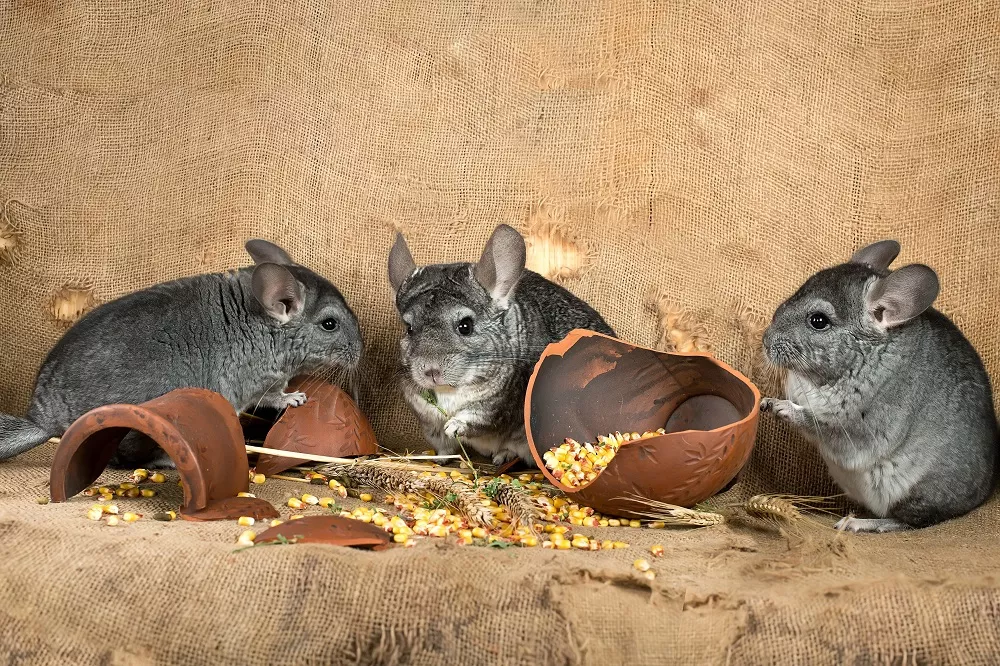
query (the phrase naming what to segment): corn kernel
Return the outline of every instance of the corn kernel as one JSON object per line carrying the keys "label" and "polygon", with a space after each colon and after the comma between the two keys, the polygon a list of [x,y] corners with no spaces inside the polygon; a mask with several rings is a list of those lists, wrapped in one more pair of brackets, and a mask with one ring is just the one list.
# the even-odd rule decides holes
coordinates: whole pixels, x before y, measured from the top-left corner
{"label": "corn kernel", "polygon": [[631,528],[640,528],[642,523],[638,520],[630,520],[627,525]]}
{"label": "corn kernel", "polygon": [[36,498],[36,503],[40,504],[41,505],[46,505],[50,502],[50,498],[47,496],[40,496]]}
{"label": "corn kernel", "polygon": [[547,540],[542,542],[542,548],[548,549],[552,549],[556,547],[555,546],[553,542],[549,540]]}
{"label": "corn kernel", "polygon": [[106,518],[106,524],[109,526],[117,526],[119,523],[119,517],[116,515],[111,515]]}
{"label": "corn kernel", "polygon": [[149,477],[149,472],[145,469],[140,468],[133,471],[132,478],[135,483],[138,483],[145,480]]}
{"label": "corn kernel", "polygon": [[103,501],[110,501],[114,499],[114,495],[111,493],[100,494],[100,499]]}
{"label": "corn kernel", "polygon": [[92,497],[97,495],[99,490],[95,487],[88,487],[82,492],[86,496],[90,496]]}
{"label": "corn kernel", "polygon": [[96,521],[100,520],[104,515],[99,506],[98,508],[92,508],[88,511],[87,516],[89,520]]}
{"label": "corn kernel", "polygon": [[111,505],[106,505],[102,506],[103,512],[107,514],[118,514],[119,512],[117,505],[113,504],[109,504]]}
{"label": "corn kernel", "polygon": [[366,493],[362,493],[358,496],[360,500],[366,502],[370,502],[373,500],[373,496],[370,494]]}
{"label": "corn kernel", "polygon": [[561,550],[567,550],[572,547],[570,542],[566,540],[563,540],[555,544],[555,548]]}
{"label": "corn kernel", "polygon": [[664,549],[662,545],[657,544],[650,547],[651,554],[655,557],[662,557],[664,553]]}
{"label": "corn kernel", "polygon": [[103,486],[99,488],[99,493],[103,495],[104,494],[110,494],[112,493],[112,489],[108,487],[104,486]]}
{"label": "corn kernel", "polygon": [[118,497],[124,497],[126,492],[126,490],[120,488],[115,490],[115,495]]}
{"label": "corn kernel", "polygon": [[163,483],[167,480],[164,474],[157,472],[149,475],[149,480],[155,483]]}
{"label": "corn kernel", "polygon": [[409,539],[408,535],[400,533],[396,533],[393,537],[394,542],[399,543],[406,543]]}
{"label": "corn kernel", "polygon": [[253,494],[248,492],[240,492],[236,495],[239,497],[244,497],[253,498],[257,497]]}
{"label": "corn kernel", "polygon": [[329,508],[335,505],[337,501],[332,498],[328,497],[323,497],[318,500],[318,505],[324,508]]}
{"label": "corn kernel", "polygon": [[617,527],[621,526],[621,521],[618,519],[609,519],[607,524],[611,527]]}
{"label": "corn kernel", "polygon": [[264,484],[266,479],[265,475],[257,473],[253,475],[252,480],[253,484],[259,485]]}
{"label": "corn kernel", "polygon": [[648,527],[651,529],[661,529],[665,528],[665,523],[661,521],[654,521],[650,523],[649,523]]}
{"label": "corn kernel", "polygon": [[285,522],[279,519],[274,519],[269,522],[270,527],[275,527]]}
{"label": "corn kernel", "polygon": [[126,496],[130,498],[137,498],[141,496],[141,490],[137,488],[131,488],[126,491]]}
{"label": "corn kernel", "polygon": [[650,565],[648,561],[644,559],[636,559],[633,563],[633,567],[639,571],[644,572],[648,571],[650,569]]}
{"label": "corn kernel", "polygon": [[287,505],[291,508],[298,509],[303,507],[303,503],[300,499],[293,497],[288,500]]}
{"label": "corn kernel", "polygon": [[614,541],[614,548],[617,549],[621,549],[628,548],[629,544],[625,542],[618,541]]}
{"label": "corn kernel", "polygon": [[602,550],[610,550],[614,548],[614,542],[609,540],[603,540],[600,545]]}
{"label": "corn kernel", "polygon": [[296,514],[289,517],[289,520],[296,520],[304,518],[304,515],[300,514]]}
{"label": "corn kernel", "polygon": [[651,581],[655,579],[656,574],[652,571],[647,571],[643,573],[643,574],[645,578]]}
{"label": "corn kernel", "polygon": [[139,492],[141,492],[141,496],[145,498],[149,498],[154,496],[156,495],[156,491],[151,489],[143,489]]}
{"label": "corn kernel", "polygon": [[484,528],[480,527],[476,527],[471,530],[472,537],[481,539],[486,538],[487,532]]}
{"label": "corn kernel", "polygon": [[249,527],[254,525],[255,521],[254,517],[248,516],[242,516],[238,518],[238,525],[243,526]]}
{"label": "corn kernel", "polygon": [[131,523],[136,521],[142,516],[133,512],[127,512],[122,515],[122,520],[128,523]]}
{"label": "corn kernel", "polygon": [[521,539],[520,542],[521,545],[527,547],[534,547],[538,545],[538,541],[537,537],[531,535]]}
{"label": "corn kernel", "polygon": [[251,530],[247,530],[240,534],[237,540],[237,543],[242,546],[253,546],[256,536],[257,536],[255,532]]}
{"label": "corn kernel", "polygon": [[318,504],[319,500],[316,496],[309,494],[303,494],[301,497],[301,501],[305,503],[310,505],[314,505]]}

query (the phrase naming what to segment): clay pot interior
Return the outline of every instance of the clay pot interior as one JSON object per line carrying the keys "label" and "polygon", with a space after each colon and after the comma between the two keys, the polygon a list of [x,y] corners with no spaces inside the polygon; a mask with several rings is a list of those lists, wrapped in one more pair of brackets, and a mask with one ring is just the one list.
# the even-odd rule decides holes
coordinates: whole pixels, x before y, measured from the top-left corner
{"label": "clay pot interior", "polygon": [[[530,381],[524,410],[528,441],[539,468],[554,485],[578,496],[579,501],[609,514],[626,516],[640,508],[638,504],[623,498],[632,495],[688,507],[711,496],[730,483],[748,458],[756,433],[759,391],[748,379],[725,364],[705,354],[676,354],[647,349],[594,332],[578,330],[544,350]],[[563,486],[544,465],[542,454],[570,437],[581,442],[595,442],[598,435],[616,432],[639,432],[665,428],[668,434],[624,444],[608,468],[589,485],[576,489]]]}

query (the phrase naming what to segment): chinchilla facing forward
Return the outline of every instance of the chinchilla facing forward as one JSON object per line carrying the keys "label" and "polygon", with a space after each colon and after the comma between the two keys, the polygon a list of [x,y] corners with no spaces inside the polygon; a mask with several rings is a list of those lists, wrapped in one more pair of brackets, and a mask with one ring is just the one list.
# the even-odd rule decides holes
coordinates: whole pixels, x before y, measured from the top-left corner
{"label": "chinchilla facing forward", "polygon": [[614,336],[614,332],[594,309],[565,289],[525,268],[526,251],[524,239],[514,228],[501,224],[492,234],[478,262],[441,264],[417,267],[402,235],[398,235],[389,256],[388,270],[396,305],[405,328],[400,344],[403,394],[422,424],[424,434],[440,455],[450,455],[459,451],[459,442],[490,458],[498,465],[517,458],[534,464],[526,439],[523,415],[527,385],[534,365],[547,345],[562,339],[573,329],[588,329]]}
{"label": "chinchilla facing forward", "polygon": [[[246,246],[256,265],[227,273],[192,276],[134,292],[90,311],[65,333],[41,364],[26,419],[0,414],[0,460],[16,456],[64,432],[78,417],[97,407],[115,403],[138,404],[182,387],[200,387],[220,393],[238,412],[258,405],[279,409],[305,403],[305,393],[284,393],[289,379],[300,374],[351,373],[360,361],[362,342],[358,321],[336,286],[295,262],[280,248],[264,240],[250,240]],[[133,432],[122,441],[112,465],[173,466],[153,441]]]}
{"label": "chinchilla facing forward", "polygon": [[882,532],[925,527],[964,515],[988,500],[997,482],[998,430],[989,377],[976,350],[947,316],[930,307],[940,291],[934,270],[919,263],[889,270],[901,247],[888,239],[860,249],[848,262],[819,272],[778,308],[763,338],[767,359],[787,371],[784,400],[765,398],[760,406],[793,425],[816,444],[832,476],[848,496],[865,507],[875,518],[843,518],[836,527],[857,532]]}

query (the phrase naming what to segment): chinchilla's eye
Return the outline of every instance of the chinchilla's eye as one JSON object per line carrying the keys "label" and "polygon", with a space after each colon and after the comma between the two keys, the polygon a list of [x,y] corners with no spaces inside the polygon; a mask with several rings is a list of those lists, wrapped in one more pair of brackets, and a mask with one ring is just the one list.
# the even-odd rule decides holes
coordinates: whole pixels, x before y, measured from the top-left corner
{"label": "chinchilla's eye", "polygon": [[816,330],[824,330],[830,327],[831,323],[828,317],[824,314],[820,312],[814,312],[808,316],[808,322],[811,327]]}
{"label": "chinchilla's eye", "polygon": [[471,317],[464,317],[457,323],[456,330],[461,336],[467,336],[471,335],[474,329],[474,324]]}
{"label": "chinchilla's eye", "polygon": [[329,318],[324,320],[321,324],[322,328],[327,331],[332,331],[336,329],[338,325],[337,319]]}

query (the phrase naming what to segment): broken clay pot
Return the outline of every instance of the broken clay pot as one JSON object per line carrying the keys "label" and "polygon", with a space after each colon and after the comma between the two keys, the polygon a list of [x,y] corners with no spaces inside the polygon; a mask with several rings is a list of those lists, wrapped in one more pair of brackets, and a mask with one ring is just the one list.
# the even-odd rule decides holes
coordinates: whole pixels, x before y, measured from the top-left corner
{"label": "broken clay pot", "polygon": [[355,520],[338,516],[312,516],[285,522],[269,529],[257,536],[255,543],[271,542],[278,541],[282,538],[297,543],[318,543],[376,550],[382,550],[390,546],[391,535],[378,527]]}
{"label": "broken clay pot", "polygon": [[[748,459],[756,438],[760,392],[751,381],[724,363],[704,353],[669,353],[644,348],[589,330],[573,330],[564,340],[547,346],[530,377],[525,403],[526,434],[534,459],[548,481],[582,503],[606,514],[640,519],[640,512],[652,510],[631,496],[690,508],[729,485]],[[605,470],[586,486],[571,488],[560,483],[544,465],[543,454],[569,437],[581,442],[596,442],[598,434],[653,431],[663,427],[667,434],[624,443]]]}
{"label": "broken clay pot", "polygon": [[[297,377],[288,384],[287,392],[304,391],[308,401],[300,406],[286,409],[279,419],[270,429],[264,441],[264,446],[268,448],[335,457],[371,455],[376,453],[377,443],[374,432],[367,418],[346,392],[334,384],[311,377]],[[303,464],[302,460],[265,454],[260,456],[255,466],[255,471],[266,476],[278,474],[292,467]]]}
{"label": "broken clay pot", "polygon": [[101,475],[123,438],[132,430],[140,431],[158,444],[175,464],[183,483],[184,503],[180,511],[181,517],[197,520],[237,518],[242,515],[253,515],[262,519],[280,515],[271,504],[257,498],[238,498],[236,494],[249,490],[249,468],[239,419],[230,403],[213,391],[197,388],[182,388],[138,405],[116,404],[99,407],[81,416],[65,432],[55,453],[50,476],[50,494],[52,502],[62,502],[85,489]]}

